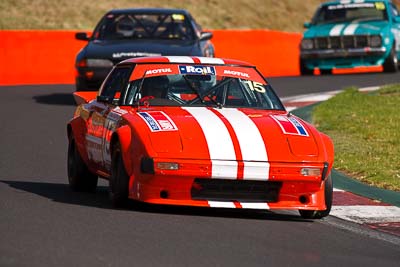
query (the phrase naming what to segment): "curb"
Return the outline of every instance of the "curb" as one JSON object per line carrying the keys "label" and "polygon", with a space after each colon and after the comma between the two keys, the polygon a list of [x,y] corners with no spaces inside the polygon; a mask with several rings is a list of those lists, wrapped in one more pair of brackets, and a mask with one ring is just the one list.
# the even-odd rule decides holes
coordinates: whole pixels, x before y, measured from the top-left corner
{"label": "curb", "polygon": [[[330,215],[348,221],[367,226],[368,228],[400,237],[400,192],[390,191],[365,184],[346,175],[334,169],[332,171],[332,177],[334,185],[334,196],[332,209]],[[310,123],[313,108],[321,102],[327,100],[342,91],[331,91],[326,93],[301,95],[293,97],[283,98],[281,99],[288,111]],[[379,89],[381,87],[369,87],[360,89],[360,91],[367,92]]]}

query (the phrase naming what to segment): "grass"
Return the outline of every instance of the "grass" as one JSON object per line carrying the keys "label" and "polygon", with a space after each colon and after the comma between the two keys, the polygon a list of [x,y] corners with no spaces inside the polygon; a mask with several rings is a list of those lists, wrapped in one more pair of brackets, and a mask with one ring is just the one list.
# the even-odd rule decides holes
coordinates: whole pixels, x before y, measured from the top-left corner
{"label": "grass", "polygon": [[400,191],[400,114],[399,110],[400,96],[400,85],[390,85],[372,93],[361,93],[355,88],[350,88],[327,101],[323,102],[314,109],[313,114],[313,123],[323,132],[329,135],[333,140],[335,147],[335,160],[334,167],[339,170],[365,183],[386,189]]}
{"label": "grass", "polygon": [[55,1],[43,0],[0,0],[0,29],[79,29],[92,30],[103,14],[110,9],[134,7],[162,7],[181,8],[189,10],[198,23],[207,29],[268,29],[292,32],[303,32],[303,23],[310,20],[316,8],[324,0],[203,0],[134,0],[116,0],[112,1],[106,0],[89,1],[81,0],[59,0]]}

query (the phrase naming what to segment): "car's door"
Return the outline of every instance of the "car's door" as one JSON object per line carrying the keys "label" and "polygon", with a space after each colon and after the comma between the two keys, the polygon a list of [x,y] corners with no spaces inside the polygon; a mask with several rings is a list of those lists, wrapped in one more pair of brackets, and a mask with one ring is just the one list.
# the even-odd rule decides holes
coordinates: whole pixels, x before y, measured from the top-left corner
{"label": "car's door", "polygon": [[126,87],[132,70],[132,66],[123,66],[114,68],[106,80],[96,101],[94,101],[91,110],[88,125],[88,135],[86,139],[88,143],[88,156],[90,161],[97,166],[98,169],[106,173],[108,173],[111,164],[110,145],[110,138],[112,133],[115,129],[116,124],[123,113],[118,106],[121,93]]}

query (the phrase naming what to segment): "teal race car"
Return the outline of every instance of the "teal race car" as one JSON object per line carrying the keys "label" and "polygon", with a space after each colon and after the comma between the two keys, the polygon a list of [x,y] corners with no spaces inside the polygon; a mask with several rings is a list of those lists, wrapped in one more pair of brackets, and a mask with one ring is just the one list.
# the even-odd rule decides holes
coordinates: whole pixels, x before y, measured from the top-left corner
{"label": "teal race car", "polygon": [[398,60],[400,56],[400,17],[396,6],[392,1],[386,0],[377,1],[371,0],[344,0],[338,1],[327,2],[320,5],[311,21],[304,24],[307,29],[304,33],[300,48],[300,73],[303,75],[313,75],[315,67],[319,69],[321,74],[331,74],[333,69],[361,67],[362,66],[382,66],[384,72],[396,72],[398,69]]}

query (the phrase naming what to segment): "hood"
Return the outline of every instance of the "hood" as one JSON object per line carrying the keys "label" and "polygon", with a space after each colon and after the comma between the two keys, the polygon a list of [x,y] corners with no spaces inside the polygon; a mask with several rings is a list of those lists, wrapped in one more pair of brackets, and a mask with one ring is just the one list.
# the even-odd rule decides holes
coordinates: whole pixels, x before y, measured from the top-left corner
{"label": "hood", "polygon": [[304,38],[309,38],[329,36],[352,35],[361,35],[368,34],[372,35],[377,34],[388,31],[390,27],[389,22],[385,21],[373,21],[371,20],[367,21],[357,20],[353,20],[355,21],[348,22],[329,24],[314,25],[309,28],[304,34]]}
{"label": "hood", "polygon": [[146,56],[151,56],[170,55],[174,56],[185,55],[192,55],[197,43],[194,41],[186,42],[188,41],[164,40],[148,40],[126,41],[96,41],[98,40],[89,42],[85,49],[87,58],[103,58],[110,59],[114,62],[118,62],[128,58]]}
{"label": "hood", "polygon": [[146,129],[146,134],[153,151],[159,156],[163,157],[187,159],[222,160],[254,161],[261,162],[269,161],[286,162],[315,161],[320,154],[318,145],[314,138],[315,129],[295,116],[287,116],[286,112],[257,111],[246,109],[225,108],[219,109],[200,107],[189,107],[185,108],[175,107],[168,107],[160,109],[153,108],[139,111],[135,116],[140,117],[141,125],[135,124],[142,129]]}

